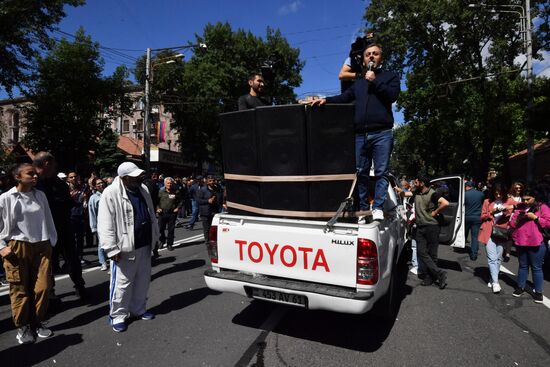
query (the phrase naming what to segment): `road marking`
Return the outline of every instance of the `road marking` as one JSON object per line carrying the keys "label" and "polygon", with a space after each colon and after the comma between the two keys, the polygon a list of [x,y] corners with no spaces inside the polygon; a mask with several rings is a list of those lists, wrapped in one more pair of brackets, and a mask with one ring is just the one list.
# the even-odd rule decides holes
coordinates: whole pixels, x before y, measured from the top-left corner
{"label": "road marking", "polygon": [[[174,242],[174,247],[180,247],[177,245],[194,242],[204,238],[203,234],[199,234],[201,235],[196,235],[191,237],[180,240]],[[3,296],[9,294],[9,286],[2,286],[0,289],[0,296]],[[70,277],[69,274],[61,274],[54,277],[56,282],[60,280],[66,279]],[[85,269],[81,272],[84,274],[90,272],[99,270],[101,266],[97,266],[91,268]],[[167,251],[167,248],[163,248],[158,251]]]}
{"label": "road marking", "polygon": [[263,330],[247,349],[241,358],[237,362],[233,367],[243,367],[248,366],[260,348],[265,348],[265,344],[263,347],[262,345],[270,332],[272,331],[286,314],[288,310],[288,307],[282,306],[277,306],[277,307],[262,324],[259,329]]}

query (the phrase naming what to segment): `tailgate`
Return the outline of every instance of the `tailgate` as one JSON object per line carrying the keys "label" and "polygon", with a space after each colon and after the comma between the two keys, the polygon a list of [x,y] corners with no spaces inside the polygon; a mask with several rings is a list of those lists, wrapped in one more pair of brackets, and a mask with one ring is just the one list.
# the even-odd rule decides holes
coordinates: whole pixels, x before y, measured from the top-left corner
{"label": "tailgate", "polygon": [[333,232],[324,233],[325,222],[221,215],[218,224],[218,266],[222,268],[286,278],[356,288],[357,225],[349,224],[341,224],[336,226]]}

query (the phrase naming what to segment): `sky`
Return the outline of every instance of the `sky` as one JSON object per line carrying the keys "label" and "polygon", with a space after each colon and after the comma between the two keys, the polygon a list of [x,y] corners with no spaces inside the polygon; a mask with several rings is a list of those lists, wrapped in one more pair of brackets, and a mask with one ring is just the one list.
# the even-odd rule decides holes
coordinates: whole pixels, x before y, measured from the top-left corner
{"label": "sky", "polygon": [[[370,0],[274,0],[270,1],[236,0],[87,0],[87,4],[81,7],[66,7],[67,16],[59,23],[60,31],[74,34],[80,26],[101,46],[117,50],[102,50],[105,66],[104,75],[110,75],[117,66],[123,64],[133,68],[136,58],[144,54],[147,48],[161,48],[185,45],[195,40],[195,34],[202,34],[207,23],[228,22],[234,30],[241,28],[250,31],[257,36],[265,38],[267,27],[278,28],[293,47],[300,49],[300,59],[306,63],[302,71],[303,83],[295,91],[299,98],[310,94],[331,95],[338,94],[340,89],[337,75],[349,51],[350,46],[365,25],[363,16]],[[534,63],[534,74],[550,76],[550,52],[543,61]],[[395,118],[397,124],[403,123],[403,115],[396,111]]]}
{"label": "sky", "polygon": [[[257,36],[265,38],[267,26],[278,28],[293,47],[300,49],[300,59],[306,62],[302,75],[304,83],[294,91],[299,97],[312,93],[330,95],[339,93],[338,73],[349,52],[350,45],[364,25],[363,16],[369,1],[355,0],[316,0],[249,1],[237,0],[159,0],[155,1],[139,0],[88,0],[85,6],[76,8],[66,7],[67,16],[59,25],[60,30],[73,34],[81,25],[92,38],[102,46],[124,50],[118,51],[135,58],[143,55],[147,47],[160,48],[184,45],[195,39],[195,34],[202,34],[206,23],[228,22],[234,30],[238,28],[249,30]],[[120,64],[134,65],[130,58],[103,51],[105,62],[105,73],[109,74]]]}

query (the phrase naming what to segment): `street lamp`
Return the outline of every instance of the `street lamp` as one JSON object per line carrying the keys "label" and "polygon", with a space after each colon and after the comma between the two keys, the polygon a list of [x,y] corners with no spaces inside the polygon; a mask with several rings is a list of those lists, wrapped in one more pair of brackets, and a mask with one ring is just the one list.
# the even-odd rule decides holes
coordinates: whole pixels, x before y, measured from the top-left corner
{"label": "street lamp", "polygon": [[[525,7],[516,4],[512,5],[497,5],[475,4],[469,4],[468,7],[473,8],[483,8],[492,13],[511,13],[518,14],[520,18],[520,32],[523,36],[526,58],[527,73],[528,93],[528,105],[527,112],[532,102],[532,84],[533,78],[532,55],[532,38],[531,15],[530,0],[525,0]],[[527,123],[527,183],[532,184],[534,180],[534,170],[535,166],[534,157],[534,133]],[[529,119],[529,113],[527,113],[527,119]],[[518,10],[511,10],[513,9],[520,9]]]}
{"label": "street lamp", "polygon": [[151,141],[150,134],[151,126],[149,121],[150,117],[150,86],[152,79],[153,67],[164,64],[170,64],[176,62],[176,59],[180,57],[184,57],[184,55],[180,53],[175,55],[158,59],[152,62],[151,57],[151,52],[154,51],[177,50],[182,50],[194,47],[197,47],[201,49],[206,49],[206,45],[203,43],[196,45],[190,45],[156,49],[146,48],[146,72],[144,97],[145,101],[144,126],[144,151],[145,169],[148,174],[150,171],[150,151]]}

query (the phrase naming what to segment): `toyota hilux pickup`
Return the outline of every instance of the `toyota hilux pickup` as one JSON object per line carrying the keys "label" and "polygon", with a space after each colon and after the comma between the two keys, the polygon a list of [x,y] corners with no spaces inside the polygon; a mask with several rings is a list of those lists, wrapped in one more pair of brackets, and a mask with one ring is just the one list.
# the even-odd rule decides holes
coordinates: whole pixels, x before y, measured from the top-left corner
{"label": "toyota hilux pickup", "polygon": [[[236,293],[246,297],[306,308],[356,314],[361,314],[371,310],[375,302],[381,302],[390,314],[393,307],[397,264],[407,243],[405,211],[402,201],[392,188],[397,184],[392,177],[384,209],[384,220],[366,224],[336,223],[327,228],[327,221],[304,220],[223,214],[216,215],[212,224],[208,246],[212,266],[204,275],[207,286],[216,291]],[[441,242],[457,247],[464,247],[462,219],[463,194],[461,177],[447,177],[439,180],[449,187],[451,205],[444,210],[445,224],[442,228],[440,238]]]}

